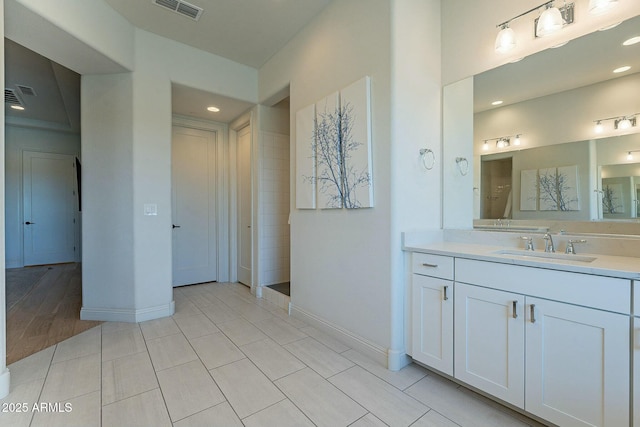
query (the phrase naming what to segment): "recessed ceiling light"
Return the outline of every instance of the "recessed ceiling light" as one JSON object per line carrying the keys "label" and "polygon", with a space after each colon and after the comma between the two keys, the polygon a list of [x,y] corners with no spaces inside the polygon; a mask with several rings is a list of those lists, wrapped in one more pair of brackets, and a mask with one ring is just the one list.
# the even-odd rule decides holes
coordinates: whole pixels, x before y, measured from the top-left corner
{"label": "recessed ceiling light", "polygon": [[493,102],[490,104],[496,106],[502,104],[503,102],[502,100],[498,100]]}
{"label": "recessed ceiling light", "polygon": [[566,45],[570,41],[567,41],[563,42],[553,46],[550,47],[553,49],[558,48]]}
{"label": "recessed ceiling light", "polygon": [[11,108],[17,110],[21,110],[19,111],[25,110],[25,108],[21,106],[17,105],[11,105]]}
{"label": "recessed ceiling light", "polygon": [[622,43],[624,46],[628,46],[640,43],[640,36],[636,36],[627,40]]}
{"label": "recessed ceiling light", "polygon": [[207,108],[208,111],[213,112],[219,112],[220,110],[219,108],[214,106],[211,106]]}
{"label": "recessed ceiling light", "polygon": [[520,57],[515,59],[511,61],[509,62],[511,63],[516,63],[521,61],[525,58],[524,57]]}
{"label": "recessed ceiling light", "polygon": [[632,68],[629,66],[622,66],[624,67],[620,67],[613,70],[613,73],[621,73],[627,71]]}

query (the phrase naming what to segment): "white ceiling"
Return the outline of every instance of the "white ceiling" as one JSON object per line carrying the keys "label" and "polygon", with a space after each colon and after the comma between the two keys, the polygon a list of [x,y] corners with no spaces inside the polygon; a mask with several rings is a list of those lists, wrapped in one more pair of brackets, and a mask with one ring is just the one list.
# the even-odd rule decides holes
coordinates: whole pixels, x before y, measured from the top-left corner
{"label": "white ceiling", "polygon": [[197,22],[155,4],[150,0],[104,0],[108,4],[136,27],[255,68],[260,67],[329,4],[332,0],[190,0],[187,2],[205,10]]}
{"label": "white ceiling", "polygon": [[[640,36],[640,16],[628,20],[611,29],[592,33],[571,41],[567,45],[554,49],[549,49],[525,58],[522,61],[502,66],[475,76],[474,81],[474,112],[479,112],[555,93],[589,85],[599,82],[640,72],[640,43],[630,46],[623,46],[622,42],[634,36]],[[632,67],[627,73],[615,74],[611,70],[627,64]],[[493,107],[490,103],[497,100],[505,101],[498,107]]]}
{"label": "white ceiling", "polygon": [[[154,4],[152,0],[104,0],[136,27],[255,68],[260,67],[329,4],[332,0],[192,0],[188,2],[205,10],[199,20],[195,21]],[[80,76],[73,72],[5,38],[6,88],[15,89],[16,84],[33,87],[38,97],[23,97],[26,108],[23,112],[11,109],[5,103],[5,114],[8,123],[20,124],[28,122],[32,125],[79,133],[80,119]],[[195,117],[224,123],[228,123],[250,108],[253,104],[188,87],[174,84],[172,88],[172,110],[174,114]],[[213,105],[222,109],[219,113],[207,112],[206,107]]]}

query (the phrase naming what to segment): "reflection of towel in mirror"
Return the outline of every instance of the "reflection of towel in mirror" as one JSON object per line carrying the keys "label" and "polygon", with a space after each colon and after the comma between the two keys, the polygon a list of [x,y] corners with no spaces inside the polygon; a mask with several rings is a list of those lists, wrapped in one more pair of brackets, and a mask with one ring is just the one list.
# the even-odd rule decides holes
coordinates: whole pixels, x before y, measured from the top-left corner
{"label": "reflection of towel in mirror", "polygon": [[511,217],[512,203],[512,191],[510,190],[508,195],[506,204],[505,209],[502,217],[506,219]]}

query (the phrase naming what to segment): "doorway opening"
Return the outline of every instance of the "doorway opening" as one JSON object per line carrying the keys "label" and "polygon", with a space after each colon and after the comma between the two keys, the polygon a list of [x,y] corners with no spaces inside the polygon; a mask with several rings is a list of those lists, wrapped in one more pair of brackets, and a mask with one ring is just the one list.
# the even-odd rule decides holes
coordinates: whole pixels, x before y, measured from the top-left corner
{"label": "doorway opening", "polygon": [[512,157],[493,160],[483,160],[481,167],[481,219],[508,219],[512,218]]}

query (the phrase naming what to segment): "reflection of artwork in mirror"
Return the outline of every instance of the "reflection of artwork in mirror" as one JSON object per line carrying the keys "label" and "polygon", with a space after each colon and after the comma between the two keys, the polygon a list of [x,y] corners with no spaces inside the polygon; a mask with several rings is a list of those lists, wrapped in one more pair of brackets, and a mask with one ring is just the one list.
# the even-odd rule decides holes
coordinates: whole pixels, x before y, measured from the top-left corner
{"label": "reflection of artwork in mirror", "polygon": [[537,211],[537,170],[521,170],[521,185],[520,208],[521,211]]}
{"label": "reflection of artwork in mirror", "polygon": [[624,214],[625,209],[621,183],[613,183],[605,184],[603,179],[602,199],[603,211],[605,215]]}
{"label": "reflection of artwork in mirror", "polygon": [[578,187],[577,189],[578,177],[577,166],[567,166],[564,167],[540,169],[538,182],[540,195],[540,210],[551,211],[549,210],[572,211],[579,210]]}
{"label": "reflection of artwork in mirror", "polygon": [[557,172],[557,183],[558,205],[559,210],[564,211],[576,211],[580,210],[580,207],[578,193],[578,169],[576,165],[572,166],[558,167]]}
{"label": "reflection of artwork in mirror", "polygon": [[539,202],[541,211],[553,211],[558,210],[558,204],[557,200],[558,196],[557,187],[557,179],[556,168],[539,169],[538,188],[539,186]]}

